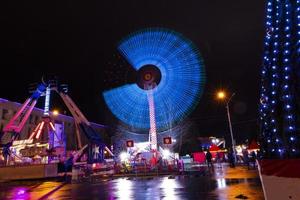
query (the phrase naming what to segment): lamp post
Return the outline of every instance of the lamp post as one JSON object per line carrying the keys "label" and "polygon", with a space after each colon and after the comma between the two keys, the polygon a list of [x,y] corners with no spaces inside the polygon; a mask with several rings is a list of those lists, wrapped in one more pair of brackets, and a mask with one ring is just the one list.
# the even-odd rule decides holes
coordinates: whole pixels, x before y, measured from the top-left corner
{"label": "lamp post", "polygon": [[217,98],[221,100],[225,100],[226,101],[226,108],[228,121],[230,132],[232,144],[232,148],[235,164],[236,162],[236,158],[235,147],[235,143],[234,139],[233,134],[232,126],[230,113],[229,104],[231,101],[231,100],[235,94],[235,93],[232,94],[228,100],[226,100],[228,98],[226,98],[227,96],[225,92],[223,91],[218,91],[217,94]]}

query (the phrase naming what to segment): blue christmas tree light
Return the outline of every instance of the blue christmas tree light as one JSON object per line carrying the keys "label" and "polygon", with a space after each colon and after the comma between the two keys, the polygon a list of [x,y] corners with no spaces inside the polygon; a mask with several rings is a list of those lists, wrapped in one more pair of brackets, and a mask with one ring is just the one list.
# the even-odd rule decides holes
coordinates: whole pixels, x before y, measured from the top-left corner
{"label": "blue christmas tree light", "polygon": [[299,155],[299,133],[297,133],[296,114],[296,97],[295,93],[297,85],[295,79],[299,64],[299,57],[300,15],[300,5],[299,0],[296,2],[288,0],[267,0],[266,31],[262,71],[261,103],[260,110],[260,118],[262,123],[261,128],[263,148],[265,154],[270,157],[295,157]]}
{"label": "blue christmas tree light", "polygon": [[[153,90],[153,94],[155,109],[156,127],[159,129],[164,129],[171,123],[177,122],[183,119],[193,110],[197,103],[203,90],[204,80],[204,72],[203,63],[199,53],[191,41],[184,37],[180,34],[166,29],[156,28],[151,28],[133,33],[123,40],[121,42],[118,47],[119,51],[137,72],[146,66],[155,66],[161,75],[160,81]],[[113,114],[119,119],[126,124],[136,128],[149,129],[150,125],[149,112],[149,108],[147,96],[147,90],[143,89],[138,84],[134,83],[103,92],[104,99],[107,105]]]}

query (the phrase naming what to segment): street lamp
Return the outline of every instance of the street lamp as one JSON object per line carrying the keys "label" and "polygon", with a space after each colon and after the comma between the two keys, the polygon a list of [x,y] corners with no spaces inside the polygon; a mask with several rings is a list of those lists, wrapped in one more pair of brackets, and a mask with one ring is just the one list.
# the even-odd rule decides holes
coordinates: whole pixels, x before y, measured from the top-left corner
{"label": "street lamp", "polygon": [[52,114],[55,116],[59,115],[59,111],[58,110],[54,110],[53,109]]}
{"label": "street lamp", "polygon": [[233,154],[235,161],[236,164],[235,144],[233,136],[233,133],[231,120],[230,113],[229,104],[231,101],[231,100],[235,94],[234,92],[228,99],[227,101],[227,95],[225,91],[221,90],[216,93],[217,99],[222,100],[226,102],[226,107],[228,120],[231,137],[232,145]]}

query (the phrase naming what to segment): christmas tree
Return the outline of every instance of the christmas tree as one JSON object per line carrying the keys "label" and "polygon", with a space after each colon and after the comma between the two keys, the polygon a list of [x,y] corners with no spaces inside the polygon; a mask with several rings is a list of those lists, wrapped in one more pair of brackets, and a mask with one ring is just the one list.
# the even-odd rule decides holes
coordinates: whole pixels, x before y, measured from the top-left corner
{"label": "christmas tree", "polygon": [[299,132],[300,125],[298,119],[299,115],[300,75],[300,70],[299,66],[300,58],[300,0],[268,0],[266,7],[266,31],[264,45],[264,51],[262,69],[261,74],[262,80],[260,98],[261,139],[261,144],[263,153],[266,158],[291,158],[300,157],[300,136]]}

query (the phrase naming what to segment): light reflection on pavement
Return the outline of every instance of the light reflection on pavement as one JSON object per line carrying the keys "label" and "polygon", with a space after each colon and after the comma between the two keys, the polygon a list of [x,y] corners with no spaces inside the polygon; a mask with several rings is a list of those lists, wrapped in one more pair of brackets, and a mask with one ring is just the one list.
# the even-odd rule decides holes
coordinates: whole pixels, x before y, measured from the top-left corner
{"label": "light reflection on pavement", "polygon": [[256,170],[247,170],[246,168],[240,167],[233,169],[226,167],[221,168],[216,168],[207,175],[202,176],[197,174],[176,176],[150,177],[115,178],[98,181],[95,183],[90,183],[66,184],[62,182],[49,181],[45,182],[31,181],[13,182],[4,184],[0,182],[0,199],[16,199],[20,200],[37,199],[107,199],[111,200],[116,199],[138,199],[145,200],[166,199],[164,200],[201,199],[217,200],[237,199],[236,196],[240,195],[248,197],[248,199],[253,199],[257,200],[264,199],[263,194]]}

